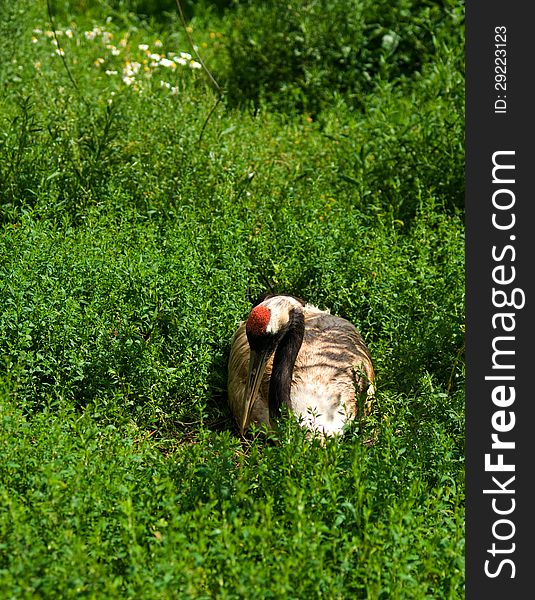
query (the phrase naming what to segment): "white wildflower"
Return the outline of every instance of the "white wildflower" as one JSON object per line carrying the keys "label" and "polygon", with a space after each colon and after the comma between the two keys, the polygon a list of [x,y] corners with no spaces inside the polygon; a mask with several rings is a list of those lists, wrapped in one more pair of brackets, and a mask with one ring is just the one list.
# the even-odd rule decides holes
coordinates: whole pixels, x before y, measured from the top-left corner
{"label": "white wildflower", "polygon": [[139,44],[138,47],[139,50],[143,51],[147,51],[149,48],[150,47],[146,44]]}
{"label": "white wildflower", "polygon": [[119,73],[115,70],[107,70],[106,69],[105,74],[109,76],[116,75]]}
{"label": "white wildflower", "polygon": [[173,57],[175,58],[173,60],[177,63],[181,65],[187,65],[187,61],[185,58],[181,57]]}
{"label": "white wildflower", "polygon": [[192,60],[189,65],[191,69],[201,69],[202,67],[202,66],[199,62]]}
{"label": "white wildflower", "polygon": [[139,72],[141,65],[139,62],[133,61],[131,62],[127,62],[124,67],[123,70],[123,75],[128,76],[126,77],[131,77]]}
{"label": "white wildflower", "polygon": [[192,59],[192,55],[186,52],[181,52],[180,55],[183,59],[190,60]]}
{"label": "white wildflower", "polygon": [[154,43],[154,46],[157,47],[161,47],[163,46],[163,42],[162,44],[161,40],[157,39]]}
{"label": "white wildflower", "polygon": [[129,86],[135,83],[135,79],[133,77],[129,76],[123,76],[123,78],[122,79],[125,84]]}
{"label": "white wildflower", "polygon": [[163,57],[160,61],[160,65],[167,68],[176,68],[176,63],[171,60],[170,60],[167,58]]}

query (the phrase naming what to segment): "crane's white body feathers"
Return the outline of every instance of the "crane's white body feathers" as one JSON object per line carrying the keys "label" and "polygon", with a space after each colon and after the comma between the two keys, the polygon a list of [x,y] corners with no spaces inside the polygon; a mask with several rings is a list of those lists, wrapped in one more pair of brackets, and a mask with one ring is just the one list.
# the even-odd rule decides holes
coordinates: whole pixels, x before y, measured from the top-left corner
{"label": "crane's white body feathers", "polygon": [[[363,409],[365,413],[374,392],[374,372],[367,349],[358,331],[349,321],[307,303],[302,309],[304,313],[305,327],[304,338],[293,369],[290,393],[290,408],[301,424],[309,429],[328,435],[340,432],[348,421],[356,417]],[[232,341],[229,364],[228,394],[231,409],[236,417],[243,405],[247,382],[250,350],[244,321],[238,328]],[[251,411],[251,422],[270,424],[268,395],[273,359],[272,355],[268,362],[257,397]],[[275,330],[281,325],[277,302],[282,303],[289,297],[280,296],[272,299],[270,306],[272,314],[268,328]],[[364,404],[359,405],[359,399],[362,395]]]}

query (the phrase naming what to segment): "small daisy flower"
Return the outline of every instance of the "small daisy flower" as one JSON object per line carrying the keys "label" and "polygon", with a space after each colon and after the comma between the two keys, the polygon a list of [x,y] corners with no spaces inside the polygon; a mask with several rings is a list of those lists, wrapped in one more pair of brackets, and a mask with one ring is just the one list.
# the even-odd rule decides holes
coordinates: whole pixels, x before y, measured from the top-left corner
{"label": "small daisy flower", "polygon": [[139,50],[143,51],[147,51],[149,48],[150,47],[146,44],[139,44],[138,47]]}
{"label": "small daisy flower", "polygon": [[192,60],[189,65],[191,69],[201,69],[202,67],[202,66],[199,62]]}
{"label": "small daisy flower", "polygon": [[181,57],[174,57],[173,60],[177,63],[181,65],[187,65],[187,61],[185,58]]}
{"label": "small daisy flower", "polygon": [[161,40],[157,39],[154,43],[154,46],[159,48],[163,46],[163,44]]}
{"label": "small daisy flower", "polygon": [[181,52],[180,54],[181,58],[188,60],[191,60],[192,58],[191,54],[190,54],[186,52]]}
{"label": "small daisy flower", "polygon": [[123,74],[127,76],[132,76],[138,73],[141,67],[141,63],[134,61],[130,62],[127,62],[124,67],[123,70]]}
{"label": "small daisy flower", "polygon": [[167,68],[176,68],[176,63],[164,57],[160,61],[160,65]]}

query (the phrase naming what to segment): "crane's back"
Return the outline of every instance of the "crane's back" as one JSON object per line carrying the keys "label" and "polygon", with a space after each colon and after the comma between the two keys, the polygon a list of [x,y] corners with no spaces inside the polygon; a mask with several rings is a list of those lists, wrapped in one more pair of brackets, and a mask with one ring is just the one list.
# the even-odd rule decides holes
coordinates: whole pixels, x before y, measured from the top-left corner
{"label": "crane's back", "polygon": [[347,421],[363,414],[368,410],[374,391],[374,371],[369,353],[363,339],[353,324],[342,318],[320,310],[310,305],[306,305],[304,310],[305,314],[305,336],[294,367],[291,390],[291,409],[302,420],[304,425],[311,429],[316,429],[326,434],[338,433]]}

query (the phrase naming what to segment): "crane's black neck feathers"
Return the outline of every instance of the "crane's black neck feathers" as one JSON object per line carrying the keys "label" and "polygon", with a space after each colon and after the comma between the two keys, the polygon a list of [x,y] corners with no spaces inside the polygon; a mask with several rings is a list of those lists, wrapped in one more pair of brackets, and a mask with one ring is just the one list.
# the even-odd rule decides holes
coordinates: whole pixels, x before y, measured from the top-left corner
{"label": "crane's black neck feathers", "polygon": [[276,418],[280,413],[280,408],[283,403],[289,405],[293,370],[295,362],[303,341],[305,327],[304,322],[304,314],[302,310],[291,309],[290,316],[289,326],[286,332],[279,342],[276,349],[274,358],[269,386],[269,392],[268,397],[270,418]]}

